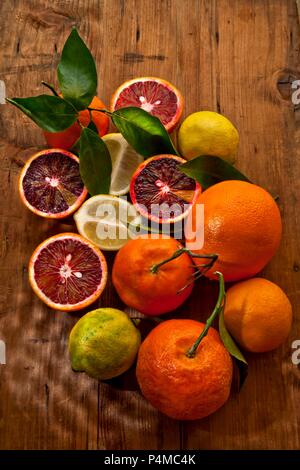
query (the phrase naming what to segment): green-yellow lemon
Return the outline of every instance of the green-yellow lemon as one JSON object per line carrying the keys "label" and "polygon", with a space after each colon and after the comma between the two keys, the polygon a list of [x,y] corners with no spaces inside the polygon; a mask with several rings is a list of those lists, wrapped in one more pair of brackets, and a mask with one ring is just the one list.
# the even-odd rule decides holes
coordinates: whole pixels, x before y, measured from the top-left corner
{"label": "green-yellow lemon", "polygon": [[117,309],[109,308],[99,308],[88,313],[81,318],[75,325],[70,333],[69,342],[69,349],[72,367],[76,371],[83,371],[92,377],[101,380],[106,380],[120,375],[130,368],[136,357],[141,341],[140,333],[128,316],[123,312]]}
{"label": "green-yellow lemon", "polygon": [[237,130],[231,122],[224,116],[218,113],[209,111],[200,111],[189,115],[183,122],[179,130],[178,139],[179,150],[182,156],[189,160],[202,155],[212,155],[222,158],[230,163],[234,163],[238,147],[239,139],[239,135]]}

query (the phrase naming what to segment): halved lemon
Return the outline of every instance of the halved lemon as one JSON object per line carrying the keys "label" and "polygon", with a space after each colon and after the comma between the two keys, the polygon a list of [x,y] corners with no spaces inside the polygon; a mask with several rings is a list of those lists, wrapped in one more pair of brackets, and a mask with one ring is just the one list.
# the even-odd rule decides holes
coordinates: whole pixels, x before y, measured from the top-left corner
{"label": "halved lemon", "polygon": [[110,195],[97,195],[87,200],[74,215],[74,219],[79,233],[91,242],[103,250],[109,250],[114,251],[118,250],[130,239],[135,237],[139,232],[139,228],[141,224],[141,218],[134,206],[125,199]]}
{"label": "halved lemon", "polygon": [[112,162],[112,172],[111,179],[110,194],[119,196],[128,193],[130,184],[131,178],[136,169],[143,160],[143,157],[134,150],[120,133],[111,133],[102,137],[109,151]]}

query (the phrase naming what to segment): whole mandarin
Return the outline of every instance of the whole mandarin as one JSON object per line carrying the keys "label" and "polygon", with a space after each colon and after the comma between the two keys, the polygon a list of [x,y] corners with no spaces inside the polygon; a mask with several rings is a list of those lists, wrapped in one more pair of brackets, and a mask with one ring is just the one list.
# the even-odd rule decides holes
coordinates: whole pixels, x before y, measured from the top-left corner
{"label": "whole mandarin", "polygon": [[221,407],[229,397],[233,371],[232,360],[221,340],[218,333],[214,328],[210,328],[207,335],[201,340],[194,357],[188,357],[187,352],[199,336],[205,325],[199,322],[188,319],[174,319],[163,322],[153,329],[143,342],[139,350],[136,373],[143,396],[156,408],[163,413],[172,418],[180,420],[193,420],[205,417],[213,413]]}
{"label": "whole mandarin", "polygon": [[[190,284],[194,270],[192,260],[188,254],[184,253],[179,257],[160,266],[157,270],[153,270],[153,266],[171,257],[182,246],[176,239],[166,236],[152,237],[147,235],[143,235],[135,239],[129,241],[121,248],[117,254],[113,265],[112,276],[112,280],[118,294],[124,303],[144,314],[153,316],[162,314],[173,310],[180,306],[188,297],[191,293],[193,287],[193,283]],[[188,287],[184,288],[188,283]]]}
{"label": "whole mandarin", "polygon": [[252,352],[266,352],[274,349],[280,346],[286,339],[291,329],[292,317],[292,308],[289,299],[280,287],[268,280],[261,278],[254,278],[236,284],[227,290],[226,303],[224,314],[225,323],[227,328],[236,341],[245,349]]}

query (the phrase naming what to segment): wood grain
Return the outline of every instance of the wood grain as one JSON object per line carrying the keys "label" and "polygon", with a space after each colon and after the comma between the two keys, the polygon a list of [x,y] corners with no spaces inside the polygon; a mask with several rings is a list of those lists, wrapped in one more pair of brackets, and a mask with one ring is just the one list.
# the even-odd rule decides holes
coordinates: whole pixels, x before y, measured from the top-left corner
{"label": "wood grain", "polygon": [[[263,274],[284,288],[293,303],[294,323],[290,338],[280,350],[264,355],[249,356],[250,374],[240,394],[234,392],[225,407],[209,418],[191,423],[178,423],[159,414],[139,394],[132,370],[120,379],[100,384],[82,374],[72,373],[67,352],[67,336],[79,316],[50,311],[36,298],[28,285],[27,266],[30,255],[38,243],[54,233],[75,229],[71,219],[63,222],[48,222],[34,216],[20,204],[17,189],[18,174],[23,163],[36,149],[44,145],[41,133],[32,122],[8,105],[0,105],[1,240],[0,293],[0,337],[7,345],[7,365],[0,365],[0,449],[240,449],[296,449],[300,446],[299,425],[299,368],[291,363],[291,341],[300,339],[299,258],[300,131],[298,114],[291,102],[291,81],[300,77],[299,62],[300,31],[296,2],[289,0],[51,0],[1,0],[0,5],[0,79],[5,81],[8,96],[28,96],[42,93],[41,80],[55,83],[56,67],[62,47],[72,25],[76,25],[96,58],[99,80],[98,94],[108,103],[113,90],[126,79],[146,75],[161,76],[176,84],[185,96],[185,115],[200,109],[216,110],[228,116],[238,127],[241,139],[237,166],[252,179],[278,197],[284,223],[284,240],[278,253]],[[175,315],[205,319],[215,299],[215,286],[205,280],[197,285],[192,297]],[[100,303],[104,306],[122,306],[110,283]],[[108,255],[110,266],[114,255]]]}

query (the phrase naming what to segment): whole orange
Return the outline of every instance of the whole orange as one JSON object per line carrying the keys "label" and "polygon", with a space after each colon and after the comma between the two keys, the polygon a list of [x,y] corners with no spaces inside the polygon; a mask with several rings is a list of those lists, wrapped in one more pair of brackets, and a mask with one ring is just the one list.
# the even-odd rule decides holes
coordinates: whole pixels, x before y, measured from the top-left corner
{"label": "whole orange", "polygon": [[292,318],[292,308],[289,300],[286,295],[279,286],[265,279],[259,278],[254,278],[239,283],[230,288],[227,293],[226,303],[224,317],[226,327],[238,343],[247,350],[253,352],[264,352],[272,350],[281,345],[286,339],[291,328]]}
{"label": "whole orange", "polygon": [[184,253],[179,257],[160,266],[157,270],[153,269],[156,264],[161,262],[172,256],[182,245],[176,240],[167,236],[161,236],[153,238],[147,235],[143,235],[135,239],[128,241],[118,252],[113,265],[112,276],[112,280],[118,294],[125,304],[147,315],[159,315],[173,310],[180,306],[189,296],[193,287],[193,282],[184,290],[185,285],[191,282],[192,276],[194,270],[191,259],[188,254]]}
{"label": "whole orange", "polygon": [[[212,272],[217,271],[222,272],[226,281],[234,281],[253,276],[263,269],[275,254],[280,244],[282,228],[280,213],[277,204],[269,193],[259,186],[243,181],[224,181],[211,187],[201,194],[191,212],[190,230],[186,235],[187,240],[186,246],[196,253],[214,253],[218,255],[218,259],[214,265],[206,274],[209,278],[215,278]],[[203,228],[204,224],[204,243],[202,247],[195,247],[195,233]],[[200,216],[196,221],[197,204],[204,204],[204,223]]]}
{"label": "whole orange", "polygon": [[[81,133],[81,126],[76,122],[68,128],[63,131],[54,133],[44,131],[44,135],[46,140],[49,147],[54,148],[59,148],[68,150],[72,148],[75,143],[79,138]],[[103,113],[95,111],[91,112],[93,121],[97,128],[99,135],[101,136],[105,135],[108,131],[109,125],[109,120],[108,116]],[[90,115],[87,109],[79,112],[79,122],[85,127],[89,124],[90,120]],[[96,109],[103,109],[106,107],[103,103],[99,98],[95,96],[89,106]]]}
{"label": "whole orange", "polygon": [[211,414],[221,407],[227,400],[229,396],[233,370],[231,357],[221,342],[218,332],[214,328],[210,328],[207,335],[201,340],[194,357],[190,358],[185,354],[196,340],[204,328],[204,324],[193,320],[185,319],[174,319],[163,322],[153,329],[143,342],[139,351],[136,371],[138,383],[145,398],[158,410],[172,418],[180,420],[192,420],[202,418]]}

